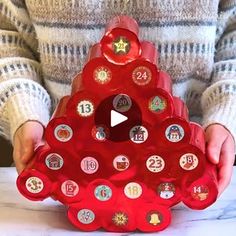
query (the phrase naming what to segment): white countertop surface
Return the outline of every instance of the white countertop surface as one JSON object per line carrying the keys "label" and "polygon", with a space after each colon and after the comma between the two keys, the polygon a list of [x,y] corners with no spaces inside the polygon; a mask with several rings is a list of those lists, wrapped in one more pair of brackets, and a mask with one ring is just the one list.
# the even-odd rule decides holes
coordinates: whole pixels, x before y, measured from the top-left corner
{"label": "white countertop surface", "polygon": [[[33,202],[28,200],[21,196],[16,187],[15,183],[17,176],[15,168],[0,168],[0,236],[10,236],[8,235],[27,236],[37,235],[44,236],[55,235],[59,236],[82,235],[129,235],[139,235],[143,234],[138,232],[130,233],[106,233],[102,231],[88,233],[80,232],[70,224],[66,216],[66,211],[64,206],[59,203],[49,199],[42,202]],[[236,168],[235,166],[233,178],[230,185],[216,203],[207,209],[202,211],[191,210],[181,204],[176,206],[172,210],[172,223],[167,229],[159,233],[154,233],[152,234],[167,236],[206,236],[204,235],[220,236],[225,235],[230,236],[236,235]]]}

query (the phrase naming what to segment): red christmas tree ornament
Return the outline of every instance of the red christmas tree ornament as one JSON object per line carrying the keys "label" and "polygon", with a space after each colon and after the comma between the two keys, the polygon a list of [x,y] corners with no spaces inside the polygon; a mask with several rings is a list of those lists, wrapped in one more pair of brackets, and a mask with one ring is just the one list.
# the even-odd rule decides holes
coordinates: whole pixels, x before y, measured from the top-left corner
{"label": "red christmas tree ornament", "polygon": [[94,231],[100,228],[114,232],[128,232],[138,230],[145,232],[154,232],[164,230],[171,222],[171,207],[182,201],[187,206],[193,209],[204,209],[215,202],[218,194],[218,185],[215,166],[206,161],[204,131],[200,125],[189,121],[188,109],[181,99],[173,96],[171,78],[167,73],[158,69],[157,60],[158,54],[154,44],[146,41],[140,42],[138,38],[138,24],[132,18],[125,16],[114,17],[106,27],[106,31],[100,42],[92,46],[86,63],[81,73],[74,78],[71,95],[61,99],[45,131],[45,145],[38,148],[35,152],[35,156],[27,167],[19,176],[17,180],[17,186],[21,194],[32,201],[40,201],[50,197],[63,203],[67,208],[67,214],[68,218],[74,226],[83,231]]}

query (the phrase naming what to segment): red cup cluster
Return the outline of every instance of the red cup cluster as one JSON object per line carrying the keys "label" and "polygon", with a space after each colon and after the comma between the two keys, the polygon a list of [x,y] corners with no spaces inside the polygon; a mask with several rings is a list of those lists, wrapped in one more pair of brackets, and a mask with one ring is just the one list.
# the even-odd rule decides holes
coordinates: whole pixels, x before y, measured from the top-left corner
{"label": "red cup cluster", "polygon": [[[156,48],[152,43],[145,41],[140,41],[138,37],[138,25],[133,19],[126,16],[120,16],[113,19],[108,25],[101,41],[92,47],[86,64],[82,72],[74,79],[72,92],[71,96],[62,98],[45,131],[46,144],[38,148],[32,161],[17,179],[17,186],[21,194],[30,200],[37,201],[50,197],[63,203],[67,208],[67,215],[72,224],[82,231],[93,231],[103,227],[106,231],[123,232],[139,230],[145,232],[154,232],[163,230],[171,223],[171,207],[182,201],[186,205],[193,209],[204,209],[215,202],[218,192],[218,186],[215,166],[208,162],[205,155],[205,147],[204,132],[201,126],[189,121],[187,108],[183,101],[172,95],[171,78],[166,72],[159,70],[156,62],[158,57]],[[109,97],[113,99],[101,107],[99,116],[106,115],[106,109],[113,109],[120,113],[125,114],[132,110],[132,118],[136,112],[131,109],[134,100],[141,113],[142,122],[135,125],[136,119],[131,119],[134,123],[129,130],[120,128],[117,132],[118,138],[123,133],[127,132],[128,139],[116,142],[110,139],[111,127],[99,119],[99,124],[95,122],[96,112],[102,102]],[[83,89],[78,89],[81,82],[82,78]]]}

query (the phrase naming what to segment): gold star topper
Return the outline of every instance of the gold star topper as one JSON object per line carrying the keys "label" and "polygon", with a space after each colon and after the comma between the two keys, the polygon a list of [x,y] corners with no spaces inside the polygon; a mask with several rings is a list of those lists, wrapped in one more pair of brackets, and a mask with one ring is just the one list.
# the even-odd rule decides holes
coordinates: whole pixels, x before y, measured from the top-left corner
{"label": "gold star topper", "polygon": [[113,43],[113,47],[115,54],[127,54],[129,52],[130,48],[130,44],[128,40],[122,37],[120,37],[116,39]]}
{"label": "gold star topper", "polygon": [[119,226],[123,226],[126,225],[128,221],[128,217],[125,213],[121,212],[116,212],[118,213],[115,213],[112,219],[115,224],[115,225]]}

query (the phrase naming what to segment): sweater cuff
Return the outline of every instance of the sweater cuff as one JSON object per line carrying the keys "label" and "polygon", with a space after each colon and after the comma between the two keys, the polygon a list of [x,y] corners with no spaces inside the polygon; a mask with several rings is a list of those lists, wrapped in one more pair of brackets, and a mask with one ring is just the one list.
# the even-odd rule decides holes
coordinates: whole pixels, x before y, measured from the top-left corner
{"label": "sweater cuff", "polygon": [[[223,125],[232,135],[234,139],[235,142],[236,140],[236,121],[235,123],[236,117],[236,94],[234,94],[233,89],[229,89],[228,91],[224,91],[224,86],[212,86],[203,93],[202,100],[203,117],[202,124],[203,128],[207,128],[209,125],[217,123]],[[231,86],[227,86],[227,88],[233,87],[234,88],[235,87],[232,83]]]}
{"label": "sweater cuff", "polygon": [[7,105],[8,114],[10,126],[10,138],[12,142],[15,133],[17,129],[27,121],[31,120],[32,121],[36,121],[40,123],[45,127],[46,127],[50,117],[49,105],[48,104],[43,102],[39,97],[33,97],[32,95],[25,93],[18,93],[13,96],[8,100]]}

